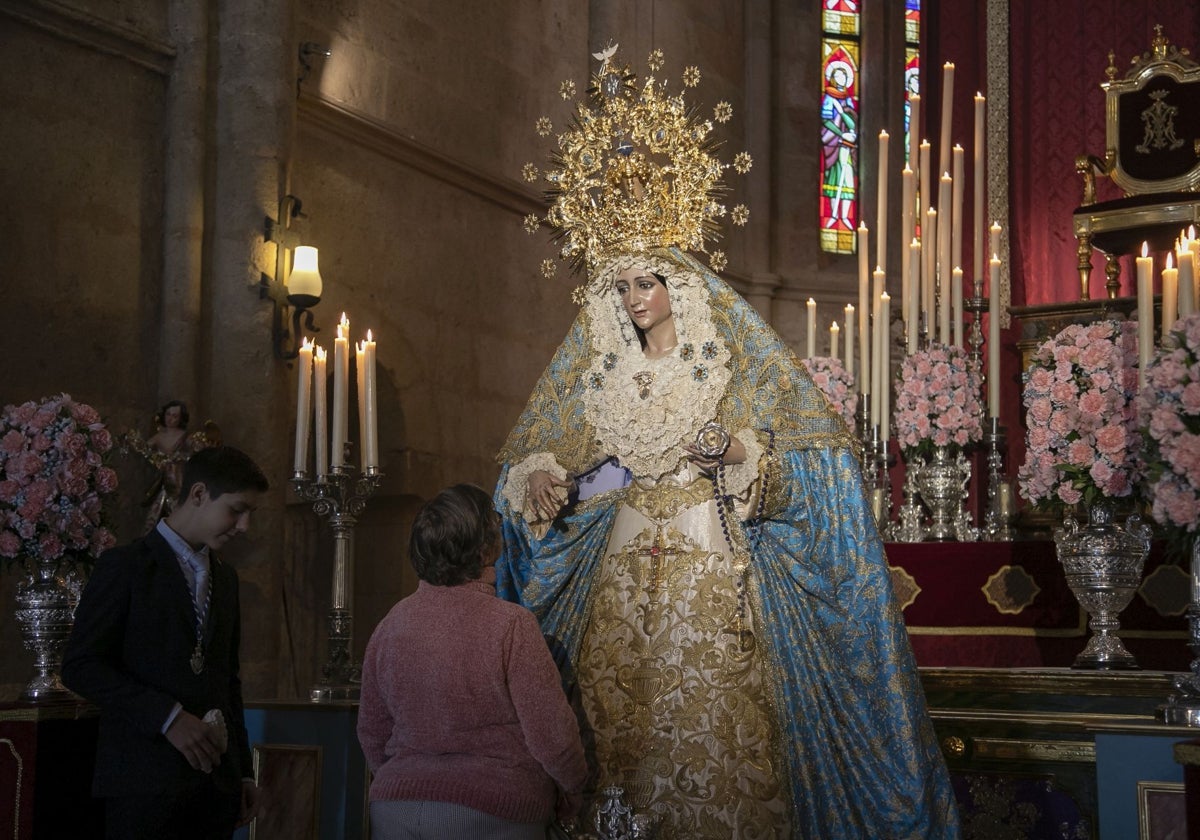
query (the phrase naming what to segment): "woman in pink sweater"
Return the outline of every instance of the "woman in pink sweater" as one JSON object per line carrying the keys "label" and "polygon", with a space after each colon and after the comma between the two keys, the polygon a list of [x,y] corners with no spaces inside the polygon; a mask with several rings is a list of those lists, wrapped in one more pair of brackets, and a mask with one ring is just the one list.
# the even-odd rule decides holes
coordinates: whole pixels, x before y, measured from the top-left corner
{"label": "woman in pink sweater", "polygon": [[477,486],[460,484],[443,491],[417,513],[410,541],[411,560],[420,580],[417,591],[397,604],[374,630],[365,654],[357,733],[373,778],[369,794],[373,840],[406,838],[543,840],[553,819],[575,816],[587,771],[577,720],[562,689],[559,674],[532,612],[494,596],[495,563],[500,551],[500,531],[490,496]]}

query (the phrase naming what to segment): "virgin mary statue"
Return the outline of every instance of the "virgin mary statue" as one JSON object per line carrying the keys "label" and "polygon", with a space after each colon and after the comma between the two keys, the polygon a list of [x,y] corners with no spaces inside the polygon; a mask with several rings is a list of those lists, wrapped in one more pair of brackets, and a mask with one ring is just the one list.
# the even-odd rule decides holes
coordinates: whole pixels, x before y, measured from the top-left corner
{"label": "virgin mary statue", "polygon": [[553,205],[546,219],[565,235],[564,253],[587,266],[580,313],[540,380],[498,457],[502,468],[495,499],[504,520],[505,551],[498,565],[498,592],[535,612],[570,687],[577,690],[593,771],[592,795],[620,786],[636,811],[657,819],[659,838],[946,838],[958,836],[956,805],[935,737],[848,430],[788,347],[735,291],[686,252],[714,236],[711,224],[722,167],[714,162],[708,128],[652,78],[641,88],[608,56],[593,80],[591,105],[580,105],[549,176]]}

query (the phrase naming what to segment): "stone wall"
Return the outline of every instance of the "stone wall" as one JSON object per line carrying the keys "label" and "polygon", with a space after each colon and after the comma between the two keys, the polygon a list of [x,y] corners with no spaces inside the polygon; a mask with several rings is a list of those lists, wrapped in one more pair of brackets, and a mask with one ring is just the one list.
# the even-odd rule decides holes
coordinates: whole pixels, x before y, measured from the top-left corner
{"label": "stone wall", "polygon": [[[727,236],[731,278],[796,346],[802,342],[796,306],[811,290],[853,289],[854,261],[818,258],[814,237],[817,90],[802,82],[818,68],[814,13],[763,0],[596,2],[521,0],[495,3],[367,0],[254,0],[211,3],[208,18],[189,16],[190,3],[0,0],[0,192],[0,249],[6,305],[0,309],[5,365],[0,403],[65,391],[96,405],[117,431],[135,426],[149,433],[151,412],[168,397],[190,399],[194,423],[209,418],[265,465],[275,486],[248,539],[226,553],[242,573],[244,683],[250,698],[305,696],[322,663],[333,549],[329,529],[289,489],[295,393],[294,368],[272,357],[269,304],[258,297],[258,274],[273,270],[274,246],[262,242],[262,223],[288,191],[304,203],[293,229],[320,250],[325,296],[315,311],[319,341],[331,347],[335,322],[346,311],[356,340],[370,327],[378,338],[380,438],[384,484],[363,515],[357,536],[356,650],[395,600],[415,585],[407,561],[407,526],[420,502],[453,481],[471,481],[490,489],[498,473],[493,457],[574,315],[569,276],[542,280],[537,267],[555,253],[545,233],[526,235],[520,221],[542,209],[539,185],[520,180],[525,162],[544,167],[548,145],[533,129],[542,114],[561,126],[567,114],[558,83],[573,78],[581,93],[595,64],[589,54],[616,40],[640,74],[651,47],[662,47],[673,88],[684,66],[696,63],[704,74],[696,98],[705,109],[729,100],[736,116],[721,129],[727,156],[747,148],[756,159],[748,179],[732,178],[729,202],[751,205],[751,226]],[[113,516],[123,541],[137,535],[147,470],[130,457],[113,459],[125,484]],[[11,644],[0,659],[0,688],[15,697],[29,667],[30,657]],[[0,634],[15,641],[11,607],[16,575],[0,576]],[[326,47],[295,95],[298,46],[307,40]]]}

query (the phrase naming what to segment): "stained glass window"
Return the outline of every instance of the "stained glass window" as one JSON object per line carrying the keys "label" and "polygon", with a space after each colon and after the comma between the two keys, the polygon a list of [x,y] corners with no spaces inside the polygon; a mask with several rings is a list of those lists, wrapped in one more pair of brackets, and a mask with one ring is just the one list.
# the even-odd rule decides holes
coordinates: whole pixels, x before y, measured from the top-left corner
{"label": "stained glass window", "polygon": [[860,0],[823,0],[822,29],[822,54],[823,92],[821,108],[822,178],[821,185],[821,248],[827,253],[855,254],[858,213],[858,132],[859,116]]}
{"label": "stained glass window", "polygon": [[905,159],[911,167],[913,163],[908,160],[911,147],[911,133],[915,128],[910,125],[911,105],[910,96],[920,93],[920,27],[921,17],[920,0],[906,0],[905,11],[905,71],[904,75],[905,93]]}

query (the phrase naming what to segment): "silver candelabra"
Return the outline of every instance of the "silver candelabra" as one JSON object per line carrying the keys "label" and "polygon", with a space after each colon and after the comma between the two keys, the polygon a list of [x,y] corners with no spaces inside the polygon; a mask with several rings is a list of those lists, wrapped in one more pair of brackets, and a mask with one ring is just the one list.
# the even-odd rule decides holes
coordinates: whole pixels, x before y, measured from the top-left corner
{"label": "silver candelabra", "polygon": [[383,474],[374,466],[355,476],[352,466],[334,466],[329,474],[311,479],[302,470],[294,473],[291,482],[296,494],[313,504],[313,510],[320,516],[328,516],[334,534],[335,550],[332,584],[332,602],[328,617],[328,650],[326,663],[322,666],[322,680],[310,691],[310,701],[318,703],[359,699],[362,667],[353,660],[353,629],[354,529],[358,516],[378,487]]}

